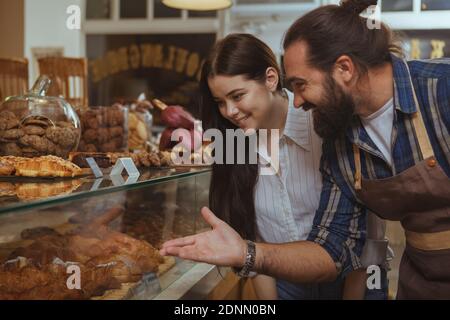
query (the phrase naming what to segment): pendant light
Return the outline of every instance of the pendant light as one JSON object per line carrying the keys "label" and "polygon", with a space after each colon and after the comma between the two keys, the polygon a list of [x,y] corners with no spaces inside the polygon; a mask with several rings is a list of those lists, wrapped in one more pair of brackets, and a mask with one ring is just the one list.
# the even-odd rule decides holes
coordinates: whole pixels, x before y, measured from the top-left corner
{"label": "pendant light", "polygon": [[233,3],[232,0],[163,0],[162,3],[169,7],[177,9],[181,9],[197,11],[208,11],[226,9],[232,6]]}

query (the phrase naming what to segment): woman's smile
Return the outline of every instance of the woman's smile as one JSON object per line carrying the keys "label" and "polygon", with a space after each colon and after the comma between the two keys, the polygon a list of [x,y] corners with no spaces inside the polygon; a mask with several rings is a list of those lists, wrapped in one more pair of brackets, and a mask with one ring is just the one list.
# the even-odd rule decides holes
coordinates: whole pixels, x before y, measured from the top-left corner
{"label": "woman's smile", "polygon": [[244,116],[236,120],[237,123],[241,123],[248,119],[250,116],[251,115],[248,115]]}

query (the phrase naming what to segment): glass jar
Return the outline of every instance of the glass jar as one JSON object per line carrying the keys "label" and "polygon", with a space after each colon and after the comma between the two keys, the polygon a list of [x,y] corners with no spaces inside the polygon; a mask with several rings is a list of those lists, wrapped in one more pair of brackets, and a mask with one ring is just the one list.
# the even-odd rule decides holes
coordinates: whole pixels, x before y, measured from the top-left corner
{"label": "glass jar", "polygon": [[112,106],[102,106],[92,107],[85,109],[76,109],[81,122],[82,130],[82,134],[78,149],[81,152],[124,152],[128,151],[128,109],[119,104],[116,104]]}
{"label": "glass jar", "polygon": [[0,155],[5,156],[12,156],[35,157],[47,155],[54,155],[66,159],[69,153],[76,150],[79,143],[81,132],[80,121],[76,113],[69,103],[62,98],[46,96],[46,92],[52,81],[46,76],[40,76],[30,91],[22,96],[15,96],[7,98],[4,103],[0,106]]}

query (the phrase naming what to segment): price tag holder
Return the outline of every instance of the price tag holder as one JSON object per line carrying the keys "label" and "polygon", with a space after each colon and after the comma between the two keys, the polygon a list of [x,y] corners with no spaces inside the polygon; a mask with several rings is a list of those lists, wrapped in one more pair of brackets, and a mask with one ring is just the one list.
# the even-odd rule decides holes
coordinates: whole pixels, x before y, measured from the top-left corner
{"label": "price tag holder", "polygon": [[[137,182],[140,175],[139,171],[131,158],[119,158],[114,166],[111,171],[110,176],[111,180],[115,186],[118,186],[126,184],[131,184]],[[124,169],[128,177],[126,181],[122,176]]]}
{"label": "price tag holder", "polygon": [[91,169],[93,173],[96,178],[101,178],[103,177],[103,173],[97,164],[94,158],[90,157],[91,158],[86,158],[86,160]]}

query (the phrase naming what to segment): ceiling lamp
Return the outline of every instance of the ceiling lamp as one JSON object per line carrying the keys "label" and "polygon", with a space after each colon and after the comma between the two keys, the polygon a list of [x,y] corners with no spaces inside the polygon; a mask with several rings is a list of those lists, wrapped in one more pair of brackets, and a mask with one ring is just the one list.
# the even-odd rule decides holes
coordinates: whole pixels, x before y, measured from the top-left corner
{"label": "ceiling lamp", "polygon": [[181,9],[202,11],[219,10],[228,8],[232,6],[232,0],[164,0],[161,2],[167,6],[172,8]]}

